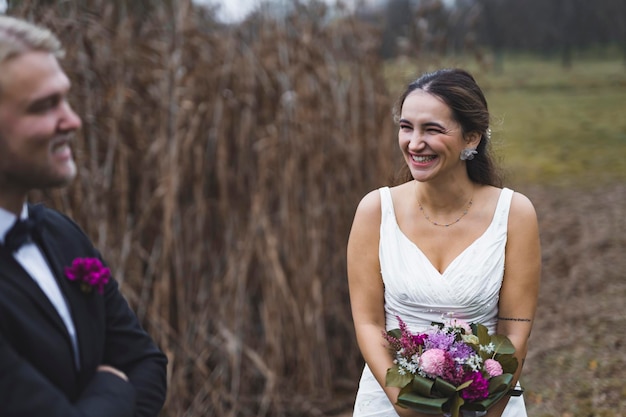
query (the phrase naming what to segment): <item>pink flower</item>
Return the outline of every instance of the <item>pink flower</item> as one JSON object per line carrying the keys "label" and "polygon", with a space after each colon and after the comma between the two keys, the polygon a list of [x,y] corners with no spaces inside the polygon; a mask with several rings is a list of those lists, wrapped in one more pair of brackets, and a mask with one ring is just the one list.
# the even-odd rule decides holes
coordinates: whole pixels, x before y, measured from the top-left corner
{"label": "pink flower", "polygon": [[484,364],[485,365],[485,369],[491,378],[492,377],[502,375],[503,371],[501,364],[497,361],[492,359],[487,359]]}
{"label": "pink flower", "polygon": [[470,325],[465,321],[460,319],[453,319],[449,322],[451,327],[459,328],[463,329],[465,335],[470,335],[472,334],[472,329]]}
{"label": "pink flower", "polygon": [[424,346],[425,341],[428,337],[428,335],[426,334],[420,334],[422,333],[418,334],[412,335],[412,339],[414,344],[420,346]]}
{"label": "pink flower", "polygon": [[428,335],[424,334],[412,334],[407,325],[398,315],[397,317],[401,334],[399,339],[384,331],[382,332],[383,336],[388,343],[391,349],[395,352],[402,351],[404,357],[411,357],[420,352],[420,348],[424,345],[425,340],[427,339]]}
{"label": "pink flower", "polygon": [[438,377],[443,376],[445,371],[446,359],[446,351],[439,349],[430,349],[423,352],[419,360],[419,365],[421,369],[426,373],[434,377]]}
{"label": "pink flower", "polygon": [[67,278],[71,281],[75,281],[80,283],[80,287],[83,292],[89,293],[95,287],[100,294],[103,294],[104,290],[104,285],[107,284],[110,278],[110,270],[102,264],[100,260],[96,258],[77,258],[73,260],[71,267],[65,267],[64,271]]}

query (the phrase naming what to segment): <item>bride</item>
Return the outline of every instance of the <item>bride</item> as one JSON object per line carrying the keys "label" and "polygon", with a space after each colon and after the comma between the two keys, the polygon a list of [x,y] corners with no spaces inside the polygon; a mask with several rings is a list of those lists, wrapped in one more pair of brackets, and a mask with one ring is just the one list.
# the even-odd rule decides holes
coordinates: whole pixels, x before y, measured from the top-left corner
{"label": "bride", "polygon": [[[347,262],[351,305],[358,345],[366,363],[361,377],[354,408],[354,417],[418,417],[426,415],[395,405],[400,389],[385,386],[386,370],[392,366],[392,358],[382,336],[384,331],[398,327],[397,316],[401,317],[412,332],[422,331],[445,316],[485,324],[490,332],[506,335],[514,344],[519,365],[514,377],[516,382],[521,372],[536,308],[541,268],[540,242],[535,209],[527,197],[502,186],[489,153],[490,130],[487,103],[481,90],[470,73],[459,69],[445,69],[424,75],[409,85],[399,99],[396,111],[398,142],[406,164],[406,181],[396,186],[372,191],[362,199],[356,211],[348,243]],[[487,417],[526,417],[523,396],[505,397],[488,410]]]}

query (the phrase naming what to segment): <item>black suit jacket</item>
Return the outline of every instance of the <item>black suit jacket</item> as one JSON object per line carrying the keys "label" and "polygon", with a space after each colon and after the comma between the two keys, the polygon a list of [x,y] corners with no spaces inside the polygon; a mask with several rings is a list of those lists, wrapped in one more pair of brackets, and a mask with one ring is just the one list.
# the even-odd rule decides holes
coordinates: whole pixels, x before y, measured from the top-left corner
{"label": "black suit jacket", "polygon": [[[75,223],[60,213],[39,205],[29,207],[31,212],[39,210],[43,225],[38,245],[44,254],[65,298],[76,329],[80,366],[76,367],[70,337],[62,320],[54,307],[38,285],[4,247],[0,247],[0,417],[150,417],[157,416],[165,400],[166,386],[166,358],[142,327],[119,291],[117,283],[112,278],[105,288],[104,295],[94,290],[85,294],[76,282],[69,281],[64,275],[64,267],[70,266],[76,257],[101,257],[87,237]],[[123,371],[129,378],[129,383],[110,373],[95,371],[100,364],[110,365]]]}

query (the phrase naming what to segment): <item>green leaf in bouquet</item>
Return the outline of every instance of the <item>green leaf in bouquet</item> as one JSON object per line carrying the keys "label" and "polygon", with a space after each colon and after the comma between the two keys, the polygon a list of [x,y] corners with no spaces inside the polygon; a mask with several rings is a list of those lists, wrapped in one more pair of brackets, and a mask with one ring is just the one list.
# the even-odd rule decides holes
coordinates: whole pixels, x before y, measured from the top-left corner
{"label": "green leaf in bouquet", "polygon": [[489,385],[488,389],[490,394],[498,393],[502,391],[506,393],[511,385],[512,384],[513,376],[511,373],[505,373],[498,376],[489,379]]}
{"label": "green leaf in bouquet", "polygon": [[516,357],[512,355],[507,354],[505,355],[496,355],[496,360],[502,365],[503,373],[507,374],[514,374],[518,367],[518,361]]}
{"label": "green leaf in bouquet", "polygon": [[474,402],[466,403],[463,405],[462,409],[468,411],[472,411],[485,412],[500,400],[507,392],[499,392],[483,400]]}
{"label": "green leaf in bouquet", "polygon": [[436,378],[434,382],[434,390],[438,393],[448,398],[456,394],[458,390],[455,385],[451,384],[440,378]]}
{"label": "green leaf in bouquet", "polygon": [[471,384],[471,381],[468,383],[458,387],[440,378],[432,379],[420,376],[421,375],[415,375],[410,386],[412,392],[428,397],[444,397],[449,398],[456,394],[460,390]]}
{"label": "green leaf in bouquet", "polygon": [[459,396],[461,395],[456,394],[452,399],[449,412],[451,416],[452,417],[459,417],[461,408],[464,404],[465,403],[464,399]]}
{"label": "green leaf in bouquet", "polygon": [[397,403],[402,406],[427,414],[442,414],[444,405],[449,401],[449,398],[434,398],[421,395],[411,391],[412,392],[400,392]]}
{"label": "green leaf in bouquet", "polygon": [[491,337],[491,341],[496,347],[496,352],[499,354],[511,354],[511,355],[515,353],[515,348],[511,341],[506,336],[497,334],[492,336]]}
{"label": "green leaf in bouquet", "polygon": [[460,391],[470,386],[473,382],[473,380],[468,380],[456,387],[456,391]]}
{"label": "green leaf in bouquet", "polygon": [[[460,397],[459,392],[463,387],[456,387],[440,378],[433,380],[416,375],[411,385],[402,389],[398,397],[398,404],[425,414],[441,414],[445,411],[451,413],[452,416],[459,416],[459,410],[466,402]],[[471,382],[467,384],[461,384],[465,387],[468,386]]]}
{"label": "green leaf in bouquet", "polygon": [[400,329],[394,329],[387,331],[387,334],[397,339],[401,339],[402,337],[402,333]]}
{"label": "green leaf in bouquet", "polygon": [[408,373],[401,374],[399,366],[395,363],[392,367],[387,370],[385,383],[387,387],[388,386],[403,388],[412,382],[413,376]]}
{"label": "green leaf in bouquet", "polygon": [[419,375],[414,375],[410,387],[410,391],[422,396],[429,397],[433,395],[433,388],[435,384],[435,381],[431,379],[423,377]]}

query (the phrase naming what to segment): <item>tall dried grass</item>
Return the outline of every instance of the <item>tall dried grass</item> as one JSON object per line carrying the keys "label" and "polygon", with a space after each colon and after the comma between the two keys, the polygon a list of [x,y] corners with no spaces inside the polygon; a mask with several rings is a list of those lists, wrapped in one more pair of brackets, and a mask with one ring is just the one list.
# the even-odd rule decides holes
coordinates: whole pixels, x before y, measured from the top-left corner
{"label": "tall dried grass", "polygon": [[361,361],[354,341],[345,276],[344,251],[353,211],[361,195],[389,176],[394,148],[390,104],[370,27],[349,18],[322,28],[325,10],[320,6],[302,7],[282,21],[274,21],[259,15],[236,27],[221,26],[186,1],[138,2],[133,10],[122,1],[92,0],[43,6],[43,2],[25,1],[15,13],[41,22],[60,34],[69,54],[63,64],[73,82],[72,101],[84,121],[78,148],[79,178],[70,189],[35,196],[68,213],[82,225],[106,257],[132,306],[169,358],[169,393],[164,416],[253,416],[323,415],[345,406],[345,396],[335,396],[343,387],[353,391]]}

